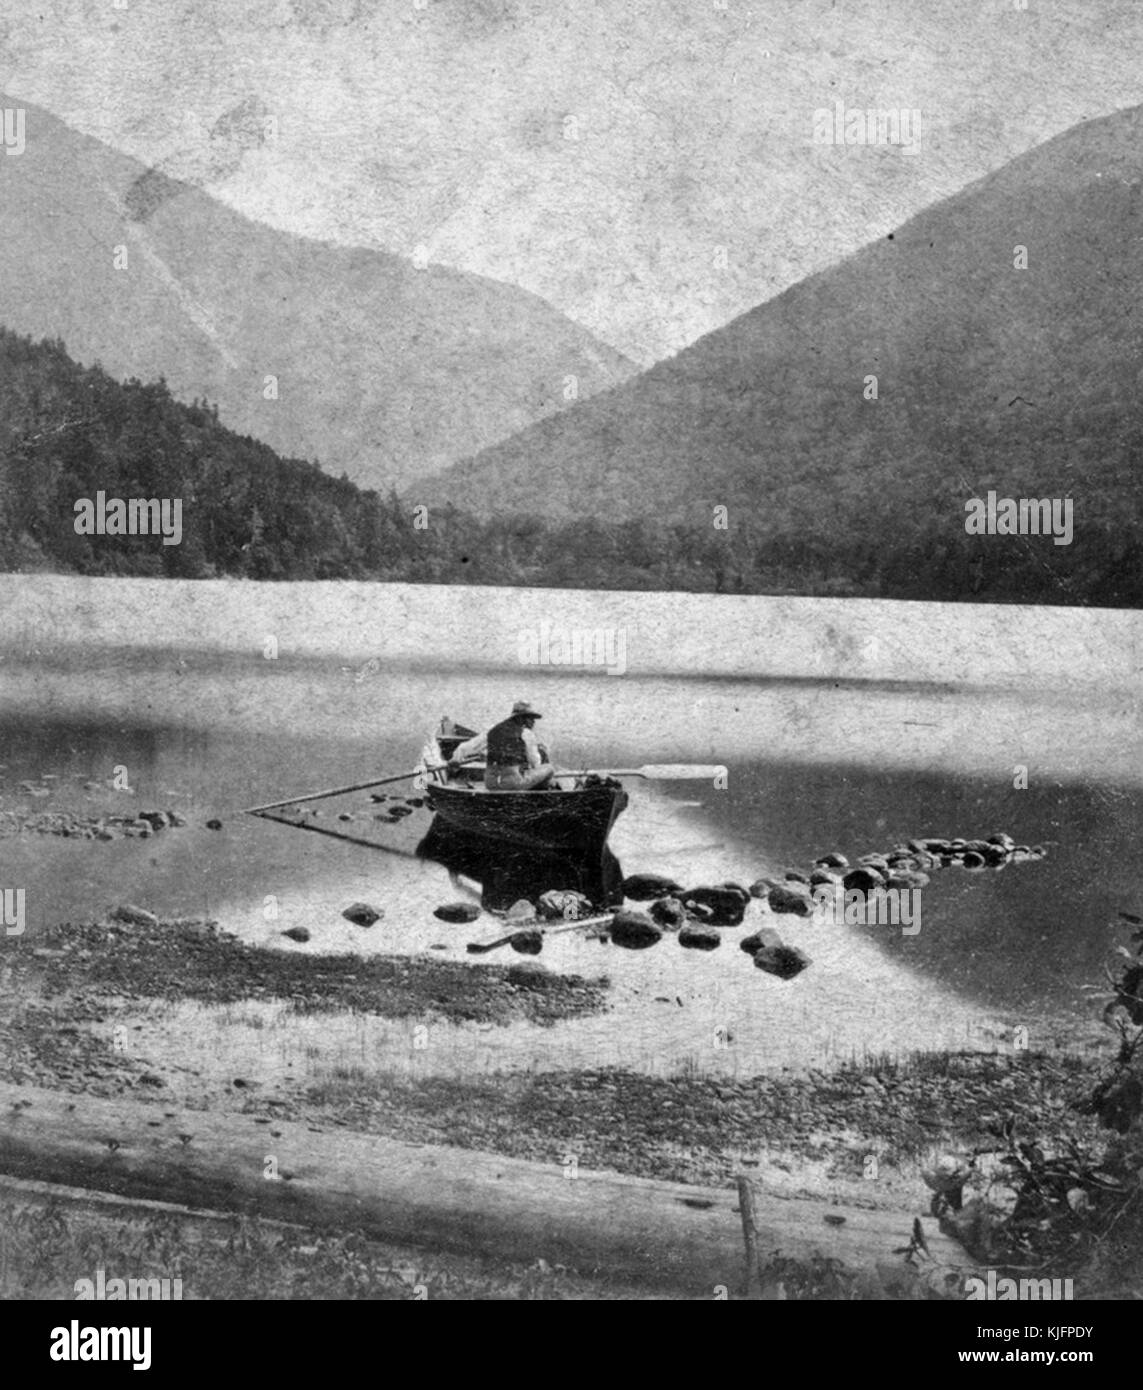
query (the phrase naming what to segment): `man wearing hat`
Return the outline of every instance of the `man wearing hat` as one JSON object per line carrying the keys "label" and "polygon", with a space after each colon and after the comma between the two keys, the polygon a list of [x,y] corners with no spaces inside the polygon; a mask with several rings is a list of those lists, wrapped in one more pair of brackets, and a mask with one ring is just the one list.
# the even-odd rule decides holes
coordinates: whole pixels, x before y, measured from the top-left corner
{"label": "man wearing hat", "polygon": [[544,788],[551,782],[556,770],[547,760],[547,749],[538,742],[533,731],[536,720],[543,716],[526,701],[516,701],[507,719],[458,746],[448,764],[450,771],[454,771],[464,762],[484,754],[486,763],[485,784],[489,790],[527,790]]}

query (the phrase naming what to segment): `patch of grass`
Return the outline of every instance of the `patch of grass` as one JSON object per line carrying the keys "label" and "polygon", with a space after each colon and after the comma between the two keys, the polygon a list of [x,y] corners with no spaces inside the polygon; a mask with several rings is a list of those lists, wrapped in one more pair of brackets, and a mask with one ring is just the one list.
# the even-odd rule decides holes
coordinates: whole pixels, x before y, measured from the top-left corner
{"label": "patch of grass", "polygon": [[106,1278],[166,1279],[181,1280],[182,1300],[327,1300],[418,1301],[640,1299],[646,1292],[605,1278],[590,1277],[538,1260],[530,1264],[414,1250],[377,1241],[355,1232],[330,1234],[237,1215],[225,1218],[187,1215],[179,1212],[79,1208],[51,1197],[30,1199],[0,1197],[0,1300],[74,1300],[77,1279],[95,1279],[101,1267]]}
{"label": "patch of grass", "polygon": [[40,978],[47,996],[92,987],[114,995],[231,1005],[251,1000],[283,1000],[303,1013],[356,1012],[389,1018],[438,1017],[448,1021],[505,1024],[520,1020],[547,1026],[560,1020],[598,1013],[606,1009],[607,982],[519,966],[475,965],[432,958],[302,954],[256,948],[218,930],[214,922],[176,921],[149,926],[98,923],[64,924],[45,934],[46,946],[62,953],[49,957],[17,957],[15,969]]}

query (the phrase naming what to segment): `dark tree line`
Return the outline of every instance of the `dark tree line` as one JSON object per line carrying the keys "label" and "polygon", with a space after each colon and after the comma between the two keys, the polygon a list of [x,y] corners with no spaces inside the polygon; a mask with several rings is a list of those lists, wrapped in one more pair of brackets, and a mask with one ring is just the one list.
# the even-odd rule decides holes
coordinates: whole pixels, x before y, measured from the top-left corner
{"label": "dark tree line", "polygon": [[[735,508],[726,530],[715,529],[708,509],[696,509],[696,521],[578,519],[561,524],[526,514],[480,519],[448,507],[422,513],[392,492],[385,496],[323,473],[317,463],[280,457],[266,445],[223,427],[214,405],[175,401],[164,382],[116,381],[99,368],[75,364],[60,341],[38,342],[0,329],[0,569],[64,571],[96,576],[243,577],[259,580],[338,579],[616,589],[772,593],[1125,606],[1143,604],[1143,546],[1113,507],[1087,522],[1077,513],[1073,544],[1058,548],[1042,537],[1000,544],[995,537],[969,537],[954,519],[963,515],[963,493],[950,485],[948,496],[904,517],[888,503],[822,504],[820,490],[809,486],[782,511],[752,517]],[[182,498],[182,543],[165,547],[157,537],[76,534],[74,502],[101,490],[109,497]]]}

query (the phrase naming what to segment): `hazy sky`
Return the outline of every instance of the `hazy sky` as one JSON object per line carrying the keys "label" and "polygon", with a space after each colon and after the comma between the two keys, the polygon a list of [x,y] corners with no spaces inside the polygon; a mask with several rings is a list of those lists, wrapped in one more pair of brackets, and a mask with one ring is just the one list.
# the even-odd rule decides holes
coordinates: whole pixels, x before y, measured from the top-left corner
{"label": "hazy sky", "polygon": [[[996,0],[572,0],[78,0],[0,1],[0,76],[9,97],[40,104],[76,127],[174,175],[191,179],[246,215],[297,233],[412,255],[423,246],[432,260],[525,286],[643,364],[658,359],[892,228],[912,213],[1079,121],[1143,102],[1143,2],[1134,0]],[[903,108],[921,113],[917,149],[814,145],[813,113],[840,100],[850,107]]]}

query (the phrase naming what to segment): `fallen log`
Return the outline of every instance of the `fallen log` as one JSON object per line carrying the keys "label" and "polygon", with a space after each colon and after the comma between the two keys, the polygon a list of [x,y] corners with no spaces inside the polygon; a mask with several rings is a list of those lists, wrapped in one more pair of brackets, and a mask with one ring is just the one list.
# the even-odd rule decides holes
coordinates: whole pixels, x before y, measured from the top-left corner
{"label": "fallen log", "polygon": [[[715,1189],[508,1158],[465,1149],[411,1144],[339,1129],[323,1134],[301,1124],[244,1114],[185,1111],[163,1101],[111,1100],[0,1084],[0,1174],[200,1208],[237,1211],[320,1229],[355,1230],[398,1244],[532,1262],[539,1258],[587,1273],[597,1270],[713,1300],[740,1286],[743,1266],[742,1232],[734,1189]],[[811,1199],[754,1194],[758,1255],[780,1250],[787,1257],[831,1256],[848,1269],[868,1270],[889,1257],[909,1228],[912,1214]],[[972,1269],[972,1261],[932,1222],[924,1225],[929,1247],[944,1265]]]}

